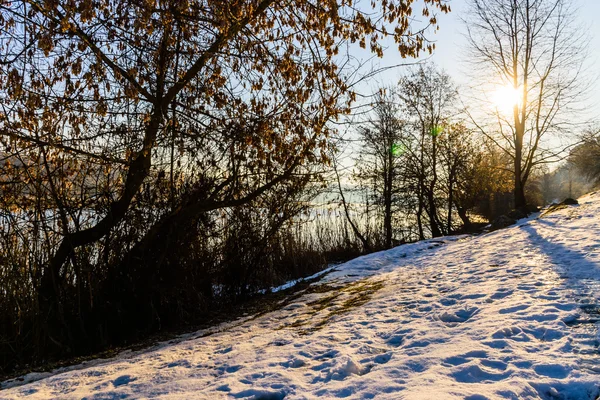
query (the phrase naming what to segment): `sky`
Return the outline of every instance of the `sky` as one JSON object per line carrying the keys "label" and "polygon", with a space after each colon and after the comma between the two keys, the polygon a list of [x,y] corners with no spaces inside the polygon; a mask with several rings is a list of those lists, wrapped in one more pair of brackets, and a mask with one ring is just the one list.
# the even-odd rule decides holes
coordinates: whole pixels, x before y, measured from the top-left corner
{"label": "sky", "polygon": [[[466,6],[467,0],[448,0],[452,10],[449,14],[438,13],[439,30],[435,33],[429,33],[427,37],[436,42],[436,49],[433,55],[428,58],[446,71],[454,80],[460,86],[468,83],[468,76],[464,69],[468,66],[460,60],[466,55],[467,44],[463,35],[465,29],[461,19],[466,16]],[[578,15],[582,28],[588,30],[590,37],[589,50],[591,58],[589,62],[589,73],[592,78],[600,79],[600,68],[596,66],[600,60],[600,22],[595,21],[600,13],[600,0],[573,0],[578,8]],[[396,68],[383,73],[369,83],[372,88],[380,87],[382,83],[387,84],[397,81],[406,69]],[[393,48],[389,48],[380,62],[382,66],[396,65],[404,62]],[[591,114],[600,115],[600,89],[592,87],[590,91],[590,108],[596,110]],[[412,7],[417,11],[418,5]]]}
{"label": "sky", "polygon": [[[582,133],[591,126],[600,125],[600,86],[596,83],[600,81],[600,22],[594,21],[600,13],[600,0],[572,0],[577,8],[577,23],[588,32],[589,48],[589,59],[586,66],[590,84],[589,91],[581,102],[577,103],[577,107],[584,110],[572,120],[578,125],[572,135],[549,136],[545,138],[543,145],[553,149],[566,149],[575,143],[578,134]],[[468,93],[473,93],[469,88],[469,76],[467,72],[468,64],[462,61],[466,57],[468,49],[467,41],[464,37],[465,27],[461,19],[467,16],[467,0],[448,0],[452,10],[449,14],[438,13],[439,30],[435,33],[429,32],[427,37],[436,43],[436,49],[433,55],[422,58],[433,62],[449,74],[459,89],[459,95],[466,105],[470,102]],[[374,77],[362,83],[356,88],[361,96],[359,103],[366,107],[357,107],[356,110],[369,110],[372,99],[371,95],[383,87],[395,85],[403,75],[411,69],[400,66],[401,67],[387,69]],[[378,59],[373,62],[374,66],[383,68],[408,63],[416,63],[410,59],[402,59],[391,41],[389,46],[382,59]],[[413,7],[415,11],[420,10],[419,0]],[[497,94],[493,93],[485,96],[492,100]],[[551,163],[550,169],[557,167],[560,163]],[[360,55],[370,56],[369,52],[363,51]],[[358,55],[353,48],[353,54]]]}
{"label": "sky", "polygon": [[[462,35],[465,30],[460,17],[466,17],[466,0],[449,0],[452,10],[451,14],[438,14],[440,29],[435,35],[430,35],[436,42],[436,51],[432,58],[436,63],[442,67],[459,81],[465,80],[465,75],[461,66],[461,57],[464,53],[466,42]],[[596,22],[597,16],[600,15],[600,0],[574,0],[574,2],[579,8],[578,13],[583,28],[588,29],[591,38],[590,43],[590,52],[593,58],[600,59],[600,23]]]}

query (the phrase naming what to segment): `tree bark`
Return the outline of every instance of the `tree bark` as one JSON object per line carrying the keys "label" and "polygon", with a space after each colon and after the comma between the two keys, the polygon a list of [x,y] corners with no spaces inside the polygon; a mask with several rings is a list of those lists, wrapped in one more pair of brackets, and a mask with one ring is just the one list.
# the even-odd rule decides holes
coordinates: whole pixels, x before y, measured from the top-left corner
{"label": "tree bark", "polygon": [[524,125],[524,121],[520,119],[517,107],[515,105],[514,116],[516,128],[515,137],[514,177],[514,195],[515,209],[522,211],[526,213],[527,209],[526,199],[524,190],[525,182],[523,178],[523,169],[522,165],[523,151]]}
{"label": "tree bark", "polygon": [[387,169],[385,169],[386,177],[384,185],[384,209],[385,207],[384,214],[385,248],[388,249],[392,247],[392,238],[393,234],[392,227],[392,196],[393,174],[392,168],[393,158],[391,150],[388,155],[388,162]]}
{"label": "tree bark", "polygon": [[457,212],[463,223],[463,228],[466,232],[467,231],[471,228],[471,222],[464,207],[461,207],[457,206]]}

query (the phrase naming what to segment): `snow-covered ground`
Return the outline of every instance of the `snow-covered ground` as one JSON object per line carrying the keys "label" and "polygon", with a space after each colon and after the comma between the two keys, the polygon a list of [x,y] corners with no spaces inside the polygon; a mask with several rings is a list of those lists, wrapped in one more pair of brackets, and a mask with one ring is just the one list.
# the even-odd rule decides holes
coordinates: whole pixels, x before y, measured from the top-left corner
{"label": "snow-covered ground", "polygon": [[252,317],[191,335],[180,341],[140,353],[126,353],[113,360],[104,360],[54,374],[25,376],[25,381],[40,379],[18,387],[19,382],[4,382],[0,398],[120,399],[127,398],[211,399],[230,398],[270,399],[353,398],[409,399],[600,399],[600,358],[598,329],[600,316],[600,193],[584,196],[579,204],[538,219],[522,220],[517,226],[477,237],[446,238],[397,247],[388,251],[365,256],[341,265],[301,295],[283,304],[280,311]]}

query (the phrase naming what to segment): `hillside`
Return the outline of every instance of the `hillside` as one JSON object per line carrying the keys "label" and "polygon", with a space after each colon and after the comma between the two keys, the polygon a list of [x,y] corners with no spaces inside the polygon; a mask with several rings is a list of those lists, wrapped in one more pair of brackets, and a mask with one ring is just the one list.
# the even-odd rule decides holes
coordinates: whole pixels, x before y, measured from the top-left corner
{"label": "hillside", "polygon": [[539,218],[533,217],[513,227],[477,237],[465,236],[426,241],[362,257],[341,265],[276,311],[195,333],[146,352],[123,354],[114,360],[103,360],[50,374],[29,374],[23,380],[3,383],[0,399],[84,398],[91,399],[154,398],[184,399],[195,398],[299,399],[310,398],[455,399],[600,399],[600,392],[600,192],[582,197],[579,204]]}

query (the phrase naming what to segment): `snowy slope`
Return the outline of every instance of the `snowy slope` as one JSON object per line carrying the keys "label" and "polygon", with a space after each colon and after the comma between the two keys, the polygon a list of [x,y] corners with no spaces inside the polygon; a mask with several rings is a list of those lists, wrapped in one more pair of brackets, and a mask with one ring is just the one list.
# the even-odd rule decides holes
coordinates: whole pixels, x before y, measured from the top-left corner
{"label": "snowy slope", "polygon": [[[362,257],[340,266],[321,281],[312,285],[304,295],[283,305],[281,310],[219,327],[212,332],[199,332],[189,339],[140,354],[124,354],[119,358],[55,374],[22,386],[14,386],[16,382],[4,382],[1,399],[81,398],[92,399],[150,398],[179,399],[204,398],[293,399],[334,398],[429,399],[600,399],[600,358],[598,330],[600,315],[600,193],[582,197],[580,204],[539,219],[524,220],[517,226],[474,238],[463,237],[421,242]],[[41,376],[29,375],[25,381]]]}

